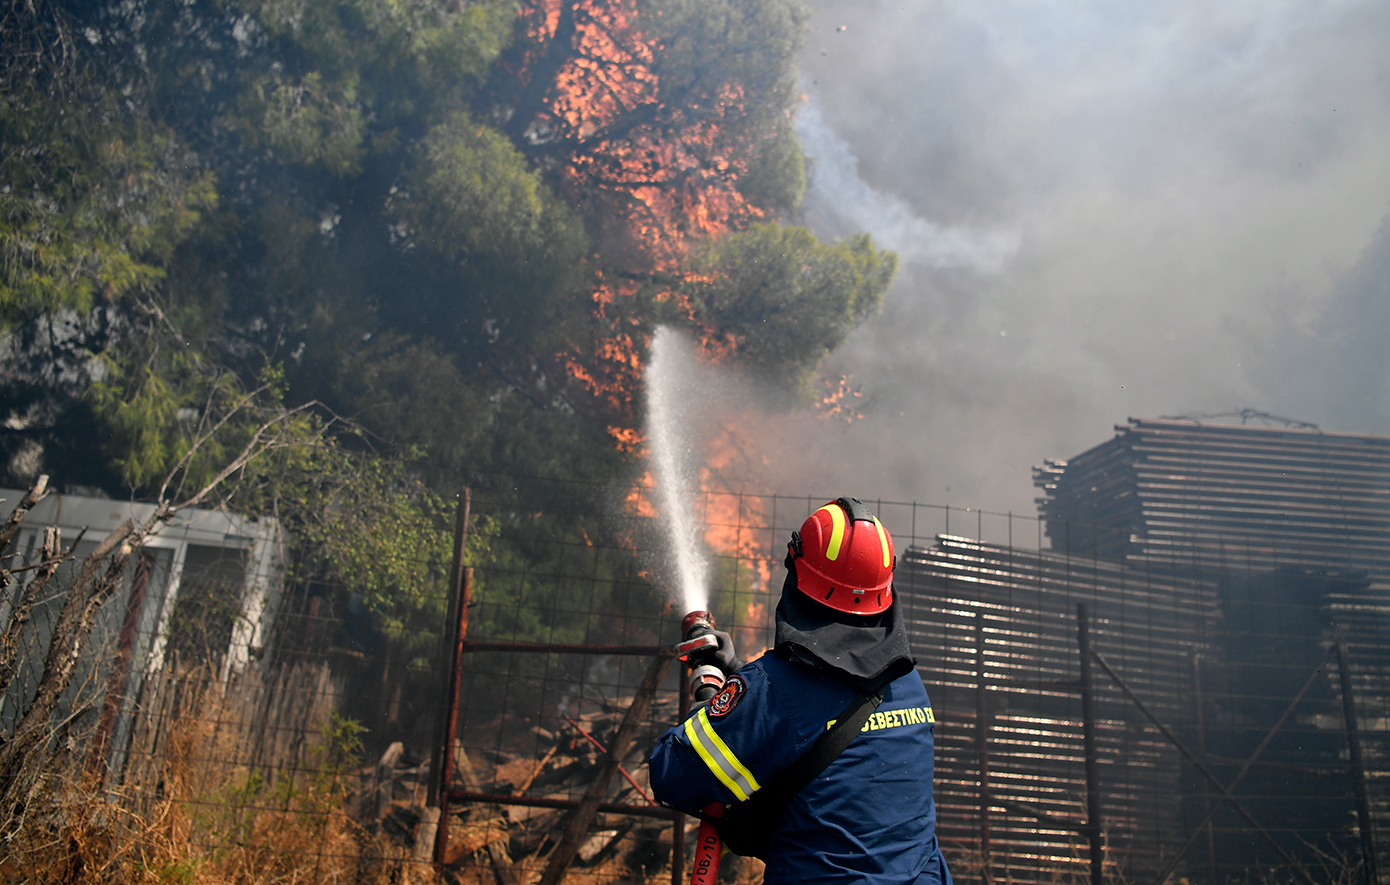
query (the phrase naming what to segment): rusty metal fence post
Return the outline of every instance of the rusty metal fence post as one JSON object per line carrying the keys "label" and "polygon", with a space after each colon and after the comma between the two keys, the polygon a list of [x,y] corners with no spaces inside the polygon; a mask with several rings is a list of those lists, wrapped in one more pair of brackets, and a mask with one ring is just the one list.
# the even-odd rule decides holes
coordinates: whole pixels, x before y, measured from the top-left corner
{"label": "rusty metal fence post", "polygon": [[444,651],[447,669],[444,681],[446,688],[438,739],[431,758],[434,763],[427,804],[439,806],[439,818],[436,830],[433,857],[435,863],[442,863],[447,847],[451,797],[449,792],[452,778],[463,646],[467,628],[469,598],[471,594],[471,570],[463,564],[471,502],[471,491],[466,487],[460,496],[456,517],[452,568],[450,577],[449,614],[447,618]]}
{"label": "rusty metal fence post", "polygon": [[111,776],[119,777],[120,772],[108,772],[110,743],[124,699],[125,682],[130,667],[138,622],[154,563],[153,555],[147,551],[140,556],[130,592],[113,662],[108,677],[101,715],[88,760],[88,771],[104,781]]}

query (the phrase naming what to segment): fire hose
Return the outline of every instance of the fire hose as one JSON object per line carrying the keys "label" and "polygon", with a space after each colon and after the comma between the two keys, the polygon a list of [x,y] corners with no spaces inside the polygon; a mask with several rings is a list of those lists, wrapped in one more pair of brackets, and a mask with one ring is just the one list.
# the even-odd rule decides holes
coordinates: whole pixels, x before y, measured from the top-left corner
{"label": "fire hose", "polygon": [[[707,658],[718,650],[719,645],[714,618],[709,612],[695,611],[686,615],[681,626],[683,641],[676,646],[677,655],[689,666],[688,689],[692,704],[707,703],[725,682],[725,673],[709,662]],[[716,802],[703,810],[709,819],[701,820],[692,867],[691,885],[713,885],[717,882],[723,845],[717,830],[717,819],[723,816],[725,806]]]}

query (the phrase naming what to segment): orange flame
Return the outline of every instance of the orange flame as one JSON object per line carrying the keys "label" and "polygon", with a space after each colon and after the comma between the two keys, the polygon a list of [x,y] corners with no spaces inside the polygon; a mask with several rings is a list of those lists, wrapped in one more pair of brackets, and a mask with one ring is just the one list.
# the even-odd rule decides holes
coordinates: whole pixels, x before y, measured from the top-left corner
{"label": "orange flame", "polygon": [[655,481],[650,471],[646,471],[625,497],[625,502],[630,512],[642,518],[653,519],[658,517],[657,509],[651,500],[651,492],[655,487]]}
{"label": "orange flame", "polygon": [[[748,140],[762,137],[746,127],[727,125],[747,113],[747,96],[741,86],[725,84],[712,94],[663,95],[657,44],[645,26],[638,0],[526,0],[519,14],[524,37],[519,73],[528,96],[541,98],[528,107],[525,136],[546,159],[563,192],[611,216],[596,235],[618,240],[604,248],[611,273],[601,276],[592,293],[592,319],[598,343],[589,348],[574,347],[562,358],[568,372],[587,388],[613,419],[608,432],[620,450],[638,455],[645,445],[641,433],[632,426],[647,342],[630,306],[643,295],[671,305],[697,328],[698,345],[707,359],[721,362],[737,349],[739,341],[695,323],[695,310],[680,284],[693,280],[684,265],[695,243],[746,227],[765,213],[744,199],[737,186],[753,153]],[[750,428],[761,424],[734,414],[708,444],[710,456],[700,476],[708,544],[717,555],[736,559],[752,595],[737,616],[740,647],[751,650],[767,620],[774,563],[768,557],[766,533],[748,527],[766,526],[765,499],[738,493],[749,488],[749,471],[763,462]],[[655,517],[649,473],[628,492],[627,505],[636,515]]]}
{"label": "orange flame", "polygon": [[738,647],[748,653],[746,659],[755,659],[763,653],[763,641],[771,616],[771,602],[779,589],[773,584],[777,538],[772,537],[767,492],[754,478],[758,468],[767,462],[758,441],[761,417],[746,409],[725,419],[708,445],[708,457],[701,474],[701,485],[706,505],[705,540],[716,556],[736,561],[736,587],[730,588],[746,598],[737,599],[741,609],[736,611],[734,635]]}
{"label": "orange flame", "polygon": [[[725,83],[713,95],[686,95],[680,103],[664,100],[657,68],[659,47],[643,28],[637,0],[532,0],[519,11],[527,46],[522,58],[523,79],[548,78],[548,82],[527,84],[528,92],[544,91],[544,98],[524,134],[554,159],[563,187],[608,205],[629,247],[606,250],[611,254],[627,254],[628,272],[639,278],[660,272],[669,282],[655,297],[673,302],[693,322],[695,311],[679,288],[683,263],[695,241],[742,228],[764,214],[744,199],[737,186],[748,165],[747,135],[733,136],[726,122],[747,112],[745,95],[741,86]],[[614,306],[637,295],[640,284],[603,281],[594,293],[594,315],[603,344],[592,353],[569,352],[565,366],[614,414],[630,414],[641,370],[638,343]],[[697,338],[709,358],[723,359],[737,343],[706,328]]]}
{"label": "orange flame", "polygon": [[826,379],[821,383],[826,392],[817,404],[816,410],[817,416],[824,420],[833,420],[842,421],[847,424],[864,417],[864,413],[859,410],[855,401],[862,398],[862,389],[856,385],[852,385],[849,374],[836,379]]}

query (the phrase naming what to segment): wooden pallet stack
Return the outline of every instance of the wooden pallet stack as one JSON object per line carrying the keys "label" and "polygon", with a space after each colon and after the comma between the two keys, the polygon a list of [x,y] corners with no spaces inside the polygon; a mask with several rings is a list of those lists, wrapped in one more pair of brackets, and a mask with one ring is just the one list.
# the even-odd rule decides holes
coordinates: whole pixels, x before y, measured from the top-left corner
{"label": "wooden pallet stack", "polygon": [[[1053,549],[1180,569],[1217,585],[1224,609],[1241,613],[1228,619],[1223,641],[1226,690],[1212,696],[1216,715],[1236,722],[1247,715],[1241,693],[1257,694],[1282,678],[1281,669],[1313,666],[1322,646],[1338,641],[1346,642],[1355,698],[1360,708],[1371,804],[1381,829],[1390,829],[1390,644],[1385,643],[1390,619],[1390,437],[1325,432],[1309,427],[1264,427],[1172,419],[1131,419],[1112,439],[1067,461],[1050,461],[1035,470],[1035,483],[1044,493],[1038,502]],[[1337,766],[1335,741],[1317,751],[1305,741],[1302,764],[1314,777]],[[1390,850],[1380,847],[1380,869],[1390,869]],[[1257,631],[1244,624],[1257,615],[1266,623]],[[1278,659],[1256,664],[1271,648]],[[1301,636],[1313,643],[1295,654]]]}
{"label": "wooden pallet stack", "polygon": [[1167,419],[1132,419],[1110,440],[1068,460],[1050,460],[1034,470],[1034,483],[1044,492],[1038,503],[1053,550],[1107,558],[1142,557],[1194,568],[1266,570],[1282,566],[1364,569],[1374,580],[1390,580],[1390,437],[1328,433],[1315,430],[1213,424]]}
{"label": "wooden pallet stack", "polygon": [[[1277,721],[1283,722],[1238,791],[1273,839],[1289,846],[1315,878],[1359,875],[1358,823],[1334,645],[1345,643],[1371,813],[1380,830],[1390,829],[1390,524],[1390,438],[1167,419],[1133,419],[1112,439],[1072,459],[1049,461],[1034,472],[1050,552],[1027,551],[942,536],[930,549],[911,549],[899,570],[921,666],[939,711],[938,791],[943,839],[974,851],[989,843],[969,877],[1037,881],[1085,877],[1086,842],[1074,829],[1085,815],[1079,702],[1067,682],[1077,674],[1076,601],[1092,606],[1096,648],[1223,781],[1234,777]],[[1129,879],[1152,877],[1191,835],[1201,836],[1176,873],[1199,882],[1227,882],[1288,864],[1230,808],[1220,808],[1210,827],[1200,826],[1214,793],[1130,704],[1099,676],[1098,716],[1107,868]],[[1377,851],[1380,870],[1390,868],[1384,846]],[[1278,718],[1299,697],[1288,719]]]}
{"label": "wooden pallet stack", "polygon": [[[1088,605],[1095,646],[1168,722],[1185,721],[1184,699],[1173,675],[1188,673],[1218,615],[1210,588],[1186,578],[1135,570],[1127,564],[986,544],[963,538],[942,535],[930,549],[910,549],[899,564],[897,580],[920,668],[937,712],[936,792],[940,838],[970,880],[980,881],[987,864],[990,880],[1039,882],[1086,878],[1088,865],[1087,842],[1078,830],[1086,818],[1081,706],[1074,682],[1078,676],[1077,602]],[[1106,869],[1129,876],[1154,869],[1181,831],[1181,806],[1173,791],[1182,776],[1180,757],[1116,690],[1099,691],[1096,711],[1107,841]]]}

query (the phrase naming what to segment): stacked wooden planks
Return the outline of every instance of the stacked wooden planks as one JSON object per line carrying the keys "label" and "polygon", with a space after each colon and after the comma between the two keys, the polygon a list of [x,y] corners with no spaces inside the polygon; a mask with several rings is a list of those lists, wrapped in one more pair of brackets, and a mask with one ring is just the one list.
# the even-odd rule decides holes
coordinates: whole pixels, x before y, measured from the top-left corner
{"label": "stacked wooden planks", "polygon": [[1268,570],[1284,566],[1321,566],[1364,569],[1374,579],[1390,580],[1390,437],[1328,433],[1315,430],[1211,424],[1168,419],[1131,419],[1114,438],[1070,460],[1051,460],[1034,469],[1034,483],[1045,493],[1038,501],[1053,549],[1106,557],[1143,556],[1198,568]]}
{"label": "stacked wooden planks", "polygon": [[[1051,460],[1033,471],[1041,514],[1054,551],[1075,558],[1092,557],[1180,575],[1212,588],[1223,615],[1212,631],[1189,709],[1203,713],[1202,738],[1211,740],[1211,766],[1231,776],[1332,644],[1346,643],[1372,810],[1383,831],[1390,816],[1390,649],[1385,640],[1390,623],[1390,437],[1320,432],[1316,429],[1213,424],[1177,419],[1132,419],[1110,440],[1068,460]],[[1349,782],[1340,687],[1330,672],[1305,695],[1290,723],[1253,768],[1243,788],[1269,828],[1292,843],[1345,841]],[[1236,867],[1220,873],[1219,862],[1251,866],[1272,862],[1241,820],[1223,810],[1206,842],[1202,880],[1240,874]],[[1390,852],[1380,846],[1380,867],[1387,868]],[[1327,822],[1320,834],[1309,822]]]}
{"label": "stacked wooden planks", "polygon": [[[997,546],[944,535],[930,549],[910,549],[899,563],[896,580],[922,674],[936,708],[938,745],[936,783],[940,839],[977,880],[985,862],[982,851],[987,830],[990,880],[1047,881],[1087,875],[1087,842],[1076,828],[1085,821],[1085,800],[1081,708],[1075,686],[1078,670],[1076,603],[1088,605],[1095,647],[1169,724],[1189,720],[1183,686],[1190,678],[1193,654],[1203,650],[1218,615],[1211,587],[1188,578],[1119,562]],[[1182,843],[1181,757],[1122,695],[1097,675],[1097,727],[1107,843],[1107,869],[1130,876],[1156,871],[1163,855]],[[983,683],[989,791],[982,796],[977,719]],[[983,646],[983,680],[977,671],[977,655]]]}

